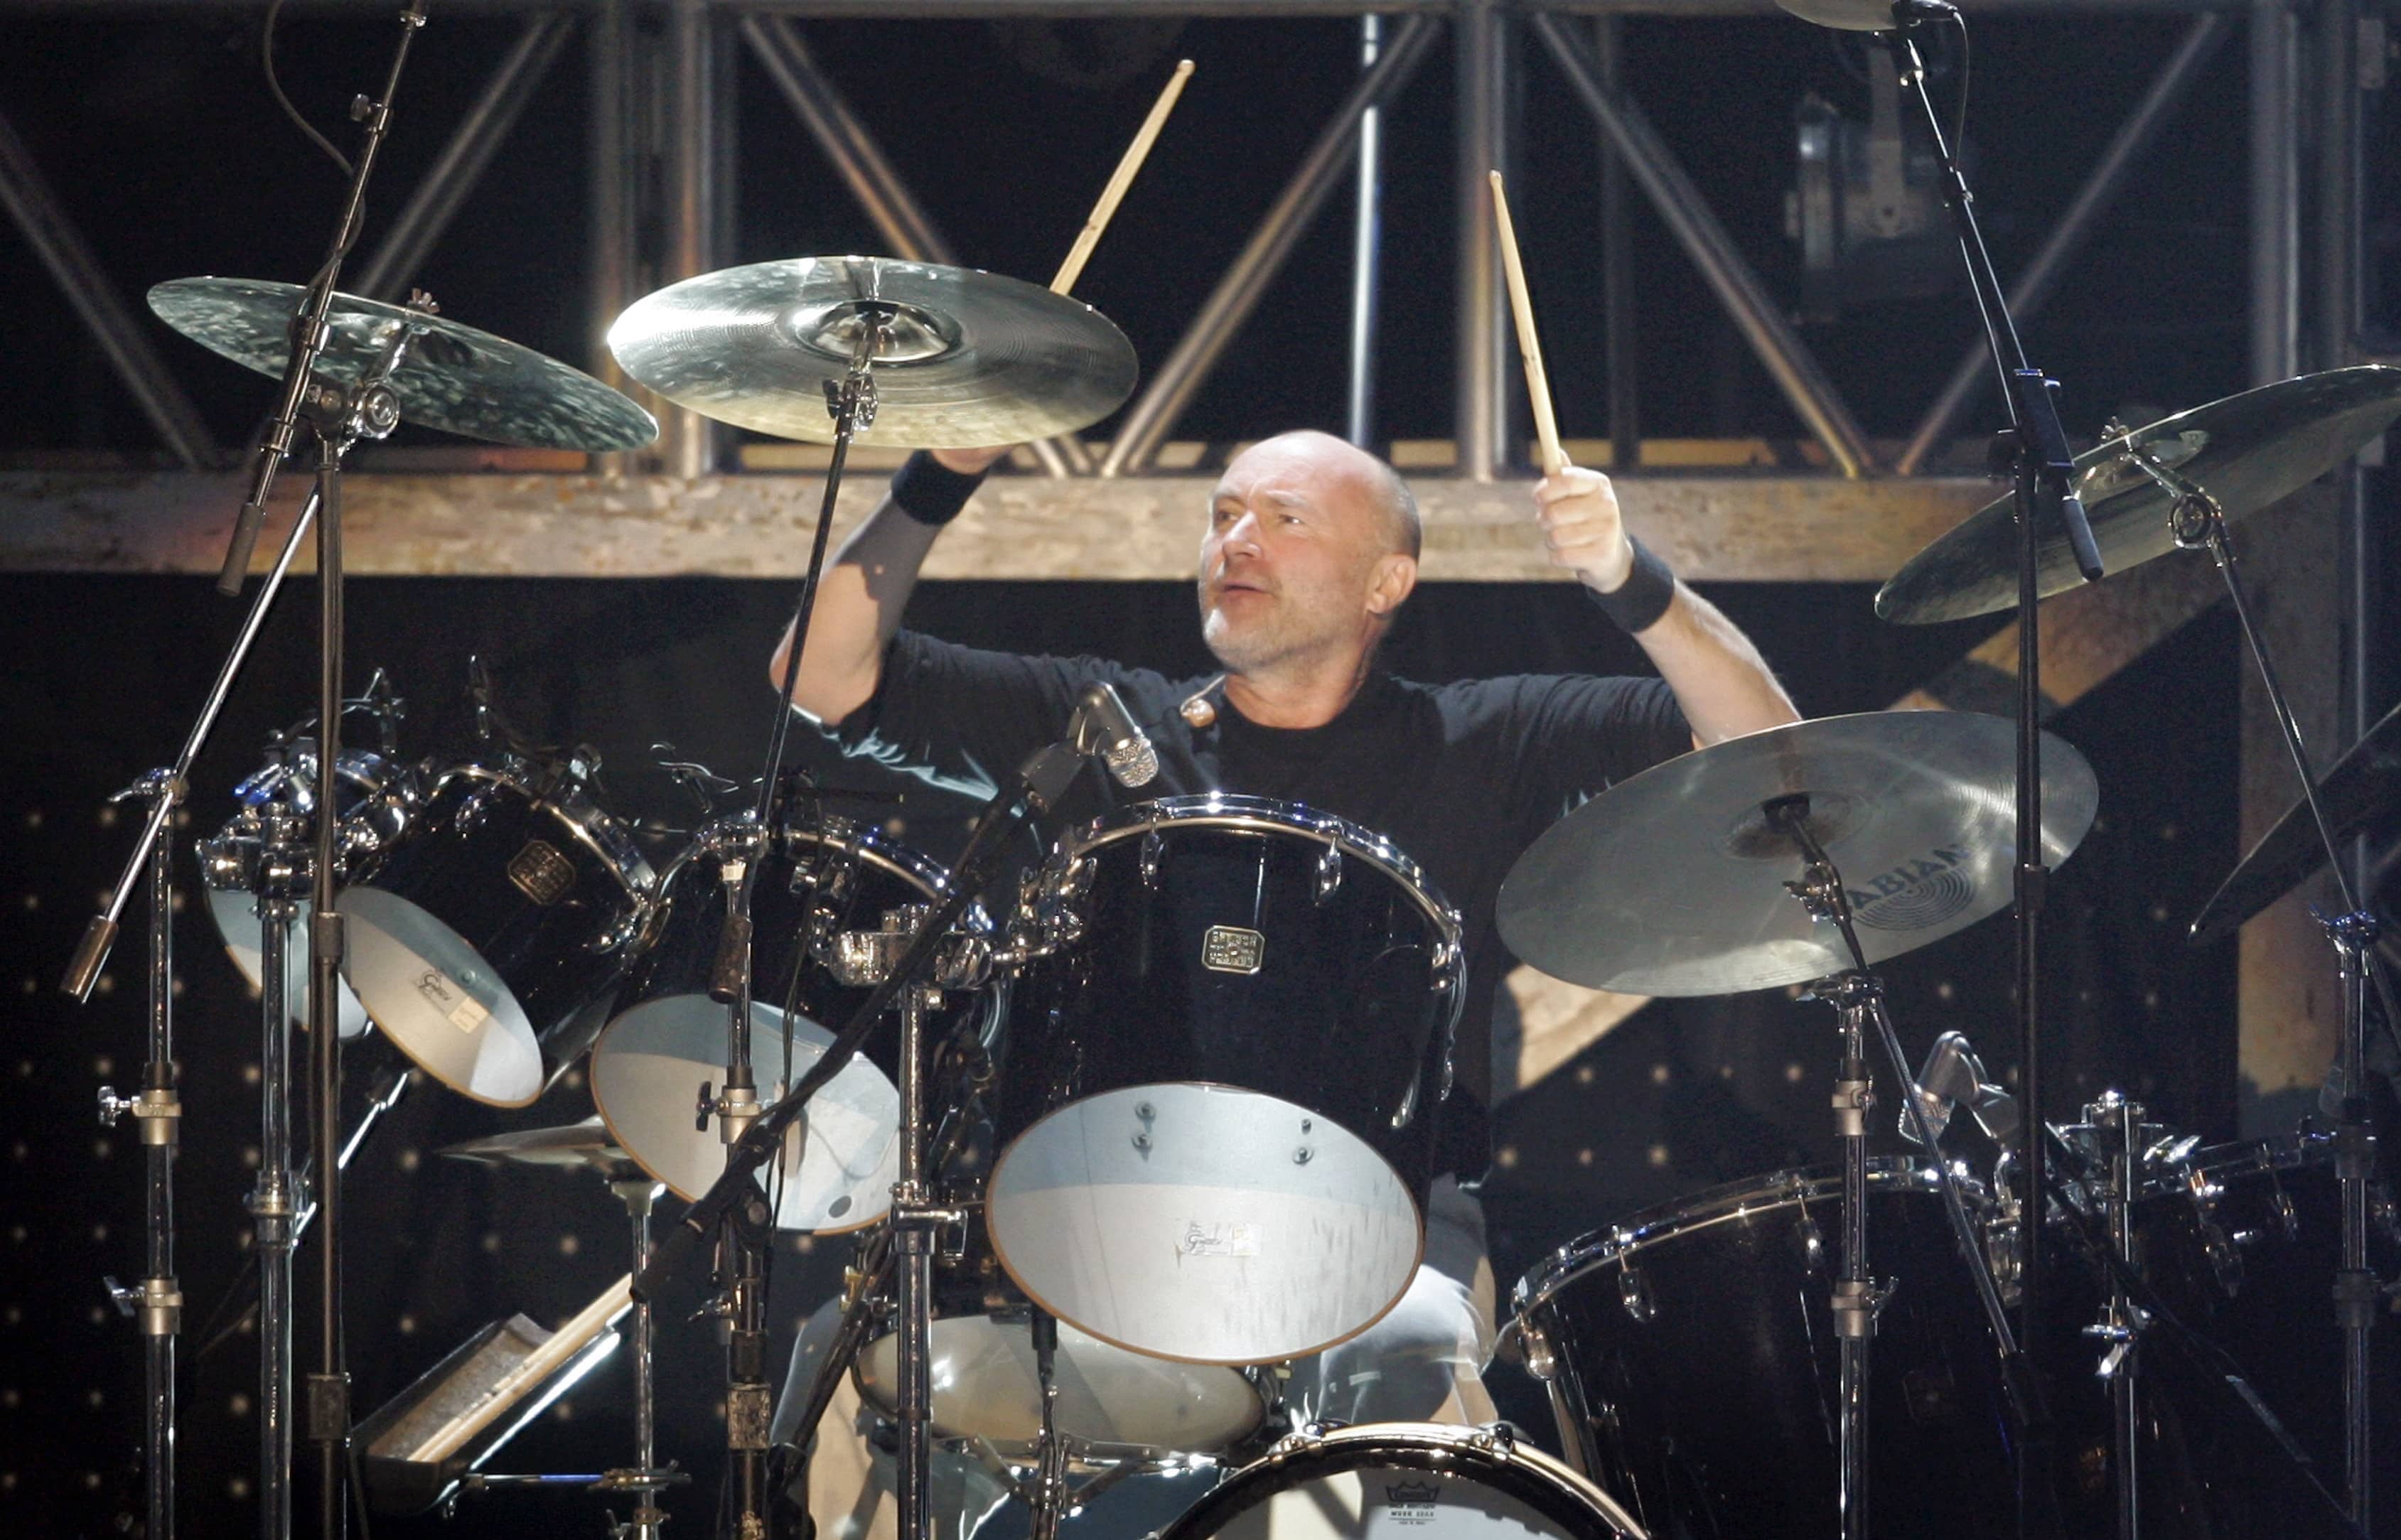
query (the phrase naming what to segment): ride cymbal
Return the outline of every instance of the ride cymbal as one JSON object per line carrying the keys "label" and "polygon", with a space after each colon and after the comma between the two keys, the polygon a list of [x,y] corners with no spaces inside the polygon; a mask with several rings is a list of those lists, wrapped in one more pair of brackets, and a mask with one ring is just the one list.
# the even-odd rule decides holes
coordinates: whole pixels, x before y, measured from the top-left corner
{"label": "ride cymbal", "polygon": [[[2015,849],[2015,726],[2001,717],[1925,710],[1812,719],[1727,741],[1664,763],[1610,788],[1552,825],[1516,864],[1499,894],[1498,928],[1515,954],[1542,972],[1586,987],[1653,996],[1713,995],[1810,982],[1853,965],[1833,923],[1816,920],[1785,885],[1803,877],[1805,859],[1789,838],[1769,826],[1766,803],[1805,796],[1811,831],[1842,874],[1867,962],[1873,964],[1955,933],[2010,903]],[[2097,810],[2097,784],[2088,761],[2070,745],[2046,733],[2043,747],[2044,861],[2054,867],[2080,842]]]}
{"label": "ride cymbal", "polygon": [[[327,316],[330,335],[315,364],[317,375],[350,387],[384,350],[396,326],[418,331],[388,381],[405,422],[498,443],[598,452],[636,449],[655,440],[658,425],[638,404],[597,379],[524,347],[439,316],[336,293]],[[282,378],[288,363],[293,322],[306,292],[300,286],[273,281],[210,277],[169,280],[149,290],[149,306],[167,324],[225,358],[272,377]]]}
{"label": "ride cymbal", "polygon": [[922,448],[968,448],[1017,443],[1075,431],[1107,415],[1131,393],[1138,372],[1133,349],[1115,326],[1090,307],[1034,284],[975,270],[879,257],[796,258],[724,269],[677,283],[637,301],[610,328],[609,346],[630,376],[681,406],[736,426],[803,442],[831,443],[835,434],[828,390],[844,380],[867,314],[884,318],[888,333],[871,361],[875,414],[855,432],[854,441]]}
{"label": "ride cymbal", "polygon": [[[2169,515],[2175,500],[2125,456],[2128,446],[2142,450],[2216,499],[2230,522],[2270,506],[2346,459],[2401,416],[2401,366],[2362,365],[2293,378],[2230,396],[2113,437],[2077,457],[2078,485],[2106,571],[2113,574],[2177,548]],[[2013,494],[1988,504],[1911,558],[1877,593],[1874,611],[1884,620],[1919,625],[2011,609],[2018,600],[2018,539]],[[2038,535],[2037,585],[2044,598],[2082,582],[2064,531],[2052,526]]]}

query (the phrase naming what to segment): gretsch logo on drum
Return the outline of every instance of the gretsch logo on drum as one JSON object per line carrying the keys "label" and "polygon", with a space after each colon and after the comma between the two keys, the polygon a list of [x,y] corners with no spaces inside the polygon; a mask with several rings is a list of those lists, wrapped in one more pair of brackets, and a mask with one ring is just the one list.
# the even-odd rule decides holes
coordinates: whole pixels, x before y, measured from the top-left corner
{"label": "gretsch logo on drum", "polygon": [[1847,895],[1858,923],[1884,931],[1917,931],[1936,925],[1960,913],[1974,900],[1974,883],[1959,868],[1969,857],[1966,851],[1939,847],[1864,879],[1852,879]]}
{"label": "gretsch logo on drum", "polygon": [[1420,1482],[1405,1482],[1387,1486],[1388,1517],[1393,1524],[1415,1526],[1429,1524],[1435,1520],[1441,1488],[1437,1485]]}
{"label": "gretsch logo on drum", "polygon": [[575,873],[572,865],[561,852],[539,839],[529,840],[510,862],[507,870],[512,882],[534,903],[545,906],[556,904],[572,889]]}
{"label": "gretsch logo on drum", "polygon": [[1263,964],[1264,936],[1259,932],[1237,927],[1219,925],[1210,927],[1204,934],[1202,961],[1205,968],[1214,971],[1249,974],[1257,973]]}
{"label": "gretsch logo on drum", "polygon": [[436,969],[427,968],[418,977],[414,984],[419,993],[461,1031],[472,1033],[488,1018],[489,1011],[479,1002],[467,994],[454,982]]}
{"label": "gretsch logo on drum", "polygon": [[1255,1257],[1258,1251],[1256,1228],[1253,1224],[1223,1221],[1208,1225],[1189,1220],[1176,1248],[1181,1256],[1239,1259]]}

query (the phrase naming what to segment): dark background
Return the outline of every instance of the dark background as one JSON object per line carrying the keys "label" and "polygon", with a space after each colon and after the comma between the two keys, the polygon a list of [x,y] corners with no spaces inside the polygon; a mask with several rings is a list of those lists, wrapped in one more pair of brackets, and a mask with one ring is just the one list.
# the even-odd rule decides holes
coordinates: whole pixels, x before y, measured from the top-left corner
{"label": "dark background", "polygon": [[[239,619],[199,578],[0,578],[7,736],[0,743],[7,1053],[0,1055],[0,1506],[29,1533],[104,1534],[139,1508],[140,1342],[106,1307],[98,1277],[140,1274],[140,1152],[130,1132],[90,1123],[92,1086],[132,1080],[142,1045],[141,937],[130,927],[91,1006],[58,996],[54,980],[132,836],[104,797],[173,752]],[[970,264],[1047,278],[1173,58],[1195,57],[1200,72],[1079,288],[1156,365],[1356,72],[1353,22],[1286,19],[1108,26],[1043,22],[809,23],[809,42]],[[2230,620],[2212,611],[2056,719],[2101,774],[2102,820],[2059,879],[2048,955],[2052,1116],[2112,1083],[2213,1141],[2236,1132],[2232,949],[2188,953],[2180,927],[2234,860],[2238,666]],[[341,181],[276,113],[259,80],[257,9],[12,16],[0,72],[5,110],[126,293],[197,272],[304,279],[322,255]],[[647,760],[653,741],[746,775],[768,727],[763,653],[792,598],[787,584],[691,580],[373,579],[350,589],[352,679],[386,666],[410,699],[407,756],[464,753],[466,657],[485,655],[529,734],[600,746],[617,811],[668,829],[693,813]],[[1827,1015],[1776,994],[1653,1004],[1502,1111],[1500,1165],[1486,1195],[1503,1288],[1552,1247],[1708,1184],[1830,1159]],[[432,1157],[447,1142],[583,1117],[589,1096],[571,1079],[535,1108],[506,1114],[424,1086],[376,1137],[350,1178],[348,1244],[355,1405],[371,1410],[484,1323],[519,1310],[554,1324],[622,1273],[620,1210],[594,1178],[483,1170]],[[2071,432],[2200,403],[2243,386],[2243,79],[2239,38],[2221,53],[2026,341],[2065,381]],[[255,1132],[256,1015],[201,911],[187,859],[176,939],[185,1108],[179,1267],[186,1296],[183,1519],[194,1535],[249,1532],[254,1341],[201,1344],[239,1266]],[[1865,116],[1857,47],[1781,18],[1626,22],[1628,83],[1779,298],[1799,287],[1781,222],[1796,102],[1812,89]],[[1982,208],[2004,275],[2022,265],[2185,21],[2084,16],[1978,20],[1971,122]],[[583,70],[571,46],[422,275],[450,314],[588,367],[597,329],[584,304]],[[1379,439],[1449,435],[1450,62],[1440,44],[1392,116]],[[1605,433],[1593,129],[1530,44],[1516,204],[1566,432]],[[1303,423],[1338,428],[1350,238],[1340,192],[1174,436],[1233,440]],[[21,241],[0,238],[0,449],[20,459],[150,455],[145,427]],[[1636,208],[1645,434],[1792,438],[1799,429],[1653,216]],[[1808,715],[1879,708],[1981,639],[1977,625],[1901,631],[1873,621],[1865,586],[1752,584],[1708,591],[1763,646]],[[1202,663],[1181,584],[929,584],[912,620],[968,643],[1098,652],[1187,672]],[[1559,587],[1434,584],[1420,592],[1390,647],[1393,666],[1418,677],[1639,667],[1639,655]],[[881,247],[748,59],[739,69],[738,234],[723,262]],[[1971,332],[1957,287],[1853,308],[1807,334],[1872,434],[1904,435]],[[313,589],[295,583],[198,770],[179,851],[220,825],[268,730],[311,709]],[[1969,1031],[1996,1072],[2010,1058],[2010,922],[1999,917],[1886,969],[1910,1053],[1953,1026]],[[438,6],[418,48],[371,207],[396,209],[518,23]],[[707,1528],[719,1465],[715,1342],[690,1288],[662,1327],[661,1449],[700,1478],[668,1503],[681,1532]],[[382,78],[390,18],[296,10],[279,34],[286,88],[347,148],[341,103]],[[631,1449],[623,1359],[611,1363],[495,1462],[507,1469],[603,1469]],[[251,431],[272,388],[160,331],[158,347],[229,446]],[[795,1242],[776,1259],[776,1345],[833,1283],[845,1245]],[[449,1532],[597,1525],[587,1498],[486,1499]],[[2390,157],[2371,159],[2371,315],[2392,271]],[[897,811],[906,842],[947,855],[959,813],[913,790]],[[1493,1370],[1506,1410],[1546,1438],[1549,1421],[1521,1374]]]}

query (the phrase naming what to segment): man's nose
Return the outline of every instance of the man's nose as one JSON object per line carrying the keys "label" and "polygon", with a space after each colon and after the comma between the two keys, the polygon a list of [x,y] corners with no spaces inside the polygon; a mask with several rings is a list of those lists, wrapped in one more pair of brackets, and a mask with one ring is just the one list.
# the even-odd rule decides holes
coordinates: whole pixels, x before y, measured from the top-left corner
{"label": "man's nose", "polygon": [[1255,557],[1261,552],[1260,538],[1261,526],[1255,512],[1245,511],[1227,532],[1223,541],[1223,548],[1229,552],[1239,551]]}

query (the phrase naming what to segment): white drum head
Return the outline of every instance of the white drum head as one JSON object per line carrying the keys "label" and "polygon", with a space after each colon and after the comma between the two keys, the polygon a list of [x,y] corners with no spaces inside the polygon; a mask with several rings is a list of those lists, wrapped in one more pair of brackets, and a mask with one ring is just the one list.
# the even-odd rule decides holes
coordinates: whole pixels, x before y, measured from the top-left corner
{"label": "white drum head", "polygon": [[528,1106],[541,1095],[545,1077],[537,1036],[514,994],[463,937],[422,907],[388,893],[362,885],[340,892],[340,909],[348,923],[344,974],[367,1013],[401,1050],[434,1078],[473,1099],[504,1107]]}
{"label": "white drum head", "polygon": [[[1214,1452],[1252,1433],[1264,1417],[1260,1397],[1241,1371],[1218,1366],[1176,1363],[1112,1347],[1061,1321],[1054,1364],[1058,1429],[1081,1449],[1100,1456]],[[1040,1435],[1041,1389],[1027,1321],[971,1315],[934,1320],[932,1330],[933,1426],[938,1438],[987,1439],[1006,1451],[1033,1451]],[[861,1355],[857,1367],[862,1393],[874,1407],[898,1415],[898,1333],[872,1342]]]}
{"label": "white drum head", "polygon": [[[208,900],[212,916],[233,963],[254,988],[263,985],[262,924],[255,910],[256,897],[248,889],[208,889]],[[286,1001],[291,1021],[305,1026],[308,1015],[308,938],[311,904],[301,899],[290,925],[286,954]],[[337,1035],[345,1041],[363,1036],[370,1021],[354,990],[345,981],[338,987]]]}
{"label": "white drum head", "polygon": [[[616,1141],[645,1169],[688,1201],[706,1192],[724,1170],[726,1152],[713,1121],[695,1130],[694,1111],[699,1085],[722,1083],[729,1009],[700,993],[650,1000],[618,1015],[596,1046],[590,1074],[595,1102]],[[855,1056],[811,1102],[801,1122],[786,1138],[775,1225],[787,1230],[838,1231],[860,1228],[884,1217],[899,1173],[899,1093],[880,1069],[863,1055]],[[782,1011],[753,1002],[751,1054],[762,1104],[817,1063],[834,1034],[805,1017],[793,1021],[792,1073],[785,1066]]]}
{"label": "white drum head", "polygon": [[1092,1336],[1143,1353],[1204,1363],[1255,1364],[1304,1356],[1360,1332],[1393,1307],[1406,1290],[1422,1253],[1422,1221],[1405,1182],[1368,1143],[1310,1110],[1275,1097],[1217,1084],[1173,1083],[1115,1089],[1063,1107],[1026,1129],[996,1161],[987,1196],[988,1229],[999,1261],[1034,1302]]}

